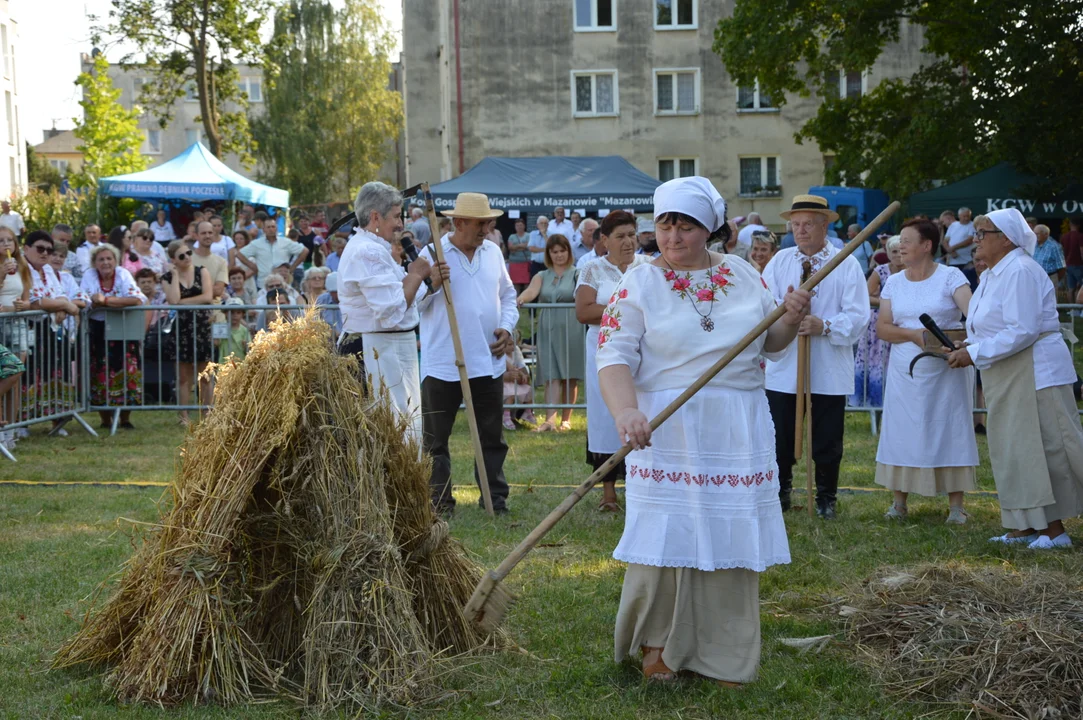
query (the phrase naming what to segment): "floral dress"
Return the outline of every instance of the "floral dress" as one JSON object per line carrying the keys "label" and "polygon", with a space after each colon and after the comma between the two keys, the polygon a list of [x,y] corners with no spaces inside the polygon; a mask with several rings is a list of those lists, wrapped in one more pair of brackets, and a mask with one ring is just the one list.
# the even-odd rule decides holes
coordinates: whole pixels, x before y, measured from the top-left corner
{"label": "floral dress", "polygon": [[[169,360],[178,360],[183,363],[204,363],[212,360],[213,352],[211,321],[211,311],[183,309],[177,311],[176,322],[169,334],[173,336],[162,341],[165,349],[164,357]],[[180,283],[180,298],[184,299],[198,296],[203,293],[200,268],[196,266],[192,285],[187,287]],[[173,269],[162,276],[162,283],[172,282]]]}
{"label": "floral dress", "polygon": [[[141,340],[106,340],[106,309],[98,307],[92,310],[89,316],[90,392],[91,405],[99,407],[116,407],[142,405],[143,382]],[[117,267],[111,282],[103,282],[95,269],[91,268],[84,273],[81,283],[82,291],[90,297],[99,293],[107,297],[136,297],[143,305],[148,302],[129,271]],[[129,310],[116,312],[125,315],[133,311]]]}
{"label": "floral dress", "polygon": [[[879,307],[871,307],[868,327],[857,347],[855,358],[855,394],[849,397],[849,406],[854,407],[883,407],[884,377],[890,355],[891,345],[877,337],[876,327],[879,311]],[[879,275],[881,291],[885,286],[891,273],[889,264],[881,264],[873,271]]]}

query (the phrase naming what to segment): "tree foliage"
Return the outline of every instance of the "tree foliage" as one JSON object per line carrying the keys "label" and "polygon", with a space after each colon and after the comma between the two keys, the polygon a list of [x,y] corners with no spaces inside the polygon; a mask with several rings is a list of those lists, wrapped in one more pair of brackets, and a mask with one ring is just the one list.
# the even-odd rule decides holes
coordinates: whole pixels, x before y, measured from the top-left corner
{"label": "tree foliage", "polygon": [[[837,156],[827,181],[880,187],[899,198],[930,187],[934,179],[952,181],[1007,159],[1022,171],[1050,179],[1048,190],[1057,191],[1074,180],[1083,161],[1083,143],[1076,116],[1083,105],[1083,0],[844,0],[801,2],[790,0],[737,0],[733,15],[719,22],[713,45],[736,82],[747,87],[758,79],[761,90],[784,102],[783,93],[824,98],[817,114],[797,133],[796,140],[815,140],[823,151]],[[864,96],[845,99],[826,80],[841,69],[869,69],[891,44],[899,41],[905,22],[923,31],[924,63],[912,77],[883,81]]]}
{"label": "tree foliage", "polygon": [[252,163],[252,143],[247,114],[247,96],[238,86],[237,63],[260,65],[262,61],[262,45],[258,31],[270,14],[271,0],[112,0],[108,24],[97,28],[97,32],[132,45],[133,49],[122,61],[126,64],[137,64],[148,72],[151,82],[144,85],[140,102],[157,117],[163,129],[172,121],[175,102],[190,92],[199,100],[200,120],[211,152],[220,159],[229,153],[236,153],[246,165]]}
{"label": "tree foliage", "polygon": [[78,147],[83,156],[82,168],[71,177],[71,185],[78,188],[95,186],[99,178],[146,169],[147,161],[140,151],[144,136],[138,126],[140,113],[137,109],[127,110],[118,102],[122,91],[115,87],[108,73],[109,64],[103,54],[94,57],[91,71],[80,74],[75,84],[82,88],[83,118],[75,118],[74,136],[82,142]]}
{"label": "tree foliage", "polygon": [[47,191],[60,188],[62,184],[62,177],[59,171],[50,164],[45,157],[39,156],[30,143],[26,141],[26,148],[28,183],[31,188]]}
{"label": "tree foliage", "polygon": [[273,37],[267,47],[269,71],[265,91],[266,114],[253,120],[253,131],[258,143],[258,156],[271,171],[260,179],[288,190],[298,205],[347,198],[352,188],[376,177],[382,164],[391,155],[391,145],[402,125],[402,102],[400,94],[388,88],[391,67],[389,57],[395,42],[382,17],[378,0],[346,0],[344,8],[337,10],[325,0],[291,0],[276,12]]}

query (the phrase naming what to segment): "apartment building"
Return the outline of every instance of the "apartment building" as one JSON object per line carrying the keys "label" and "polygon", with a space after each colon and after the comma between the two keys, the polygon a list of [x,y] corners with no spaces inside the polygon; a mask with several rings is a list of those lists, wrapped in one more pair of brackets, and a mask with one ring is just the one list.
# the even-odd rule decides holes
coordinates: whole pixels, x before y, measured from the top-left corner
{"label": "apartment building", "polygon": [[25,192],[27,188],[26,144],[20,127],[18,85],[17,81],[16,62],[18,43],[18,25],[11,13],[11,3],[7,0],[0,0],[0,52],[2,56],[0,67],[0,91],[3,95],[4,105],[0,117],[0,197],[7,198]]}

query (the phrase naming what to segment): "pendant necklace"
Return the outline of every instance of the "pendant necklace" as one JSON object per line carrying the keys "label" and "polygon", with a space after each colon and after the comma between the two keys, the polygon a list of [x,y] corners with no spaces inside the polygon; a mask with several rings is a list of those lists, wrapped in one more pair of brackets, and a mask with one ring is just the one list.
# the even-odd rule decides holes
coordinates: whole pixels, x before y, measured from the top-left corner
{"label": "pendant necklace", "polygon": [[[701,313],[697,306],[696,299],[691,292],[689,298],[694,310],[700,317],[700,324],[702,329],[707,332],[712,332],[715,327],[715,323],[710,317],[713,312],[715,300],[712,293],[709,310],[705,315]],[[708,277],[712,276],[710,260],[710,255],[708,251]],[[671,272],[676,272],[669,263],[665,261]]]}

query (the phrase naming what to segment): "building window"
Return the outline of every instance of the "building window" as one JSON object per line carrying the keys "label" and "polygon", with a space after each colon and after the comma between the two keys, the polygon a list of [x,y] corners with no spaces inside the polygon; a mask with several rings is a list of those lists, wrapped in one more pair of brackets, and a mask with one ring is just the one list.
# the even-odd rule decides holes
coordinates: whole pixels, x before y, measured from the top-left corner
{"label": "building window", "polygon": [[779,165],[779,159],[776,155],[765,157],[740,157],[740,184],[739,195],[746,197],[781,197],[781,183]]}
{"label": "building window", "polygon": [[686,177],[698,175],[698,158],[660,158],[658,161],[658,178],[662,183],[679,177]]}
{"label": "building window", "polygon": [[249,102],[256,103],[262,103],[262,79],[258,77],[243,77],[238,83],[239,91],[243,94],[247,95]]}
{"label": "building window", "polygon": [[753,87],[738,87],[737,106],[738,112],[778,112],[777,103],[770,96],[765,93],[761,93],[757,79]]}
{"label": "building window", "polygon": [[615,116],[619,114],[619,96],[616,70],[604,71],[572,71],[572,101],[573,117]]}
{"label": "building window", "polygon": [[697,21],[698,13],[698,0],[655,0],[656,9],[655,22],[655,28],[660,30],[671,29],[694,29],[698,27]]}
{"label": "building window", "polygon": [[839,97],[843,99],[848,99],[860,97],[865,94],[867,87],[867,72],[840,70],[836,72],[829,72],[825,77],[825,85],[824,89],[825,97]]}
{"label": "building window", "polygon": [[185,83],[184,89],[185,93],[185,102],[198,102],[199,100],[195,80],[190,80]]}
{"label": "building window", "polygon": [[145,154],[161,154],[162,150],[161,141],[162,130],[158,129],[149,129],[145,131],[145,140],[144,147],[142,151]]}
{"label": "building window", "polygon": [[69,161],[65,159],[50,159],[49,162],[50,166],[57,170],[62,177],[67,175],[69,165]]}
{"label": "building window", "polygon": [[2,43],[3,59],[3,65],[4,77],[7,78],[11,77],[11,63],[10,50],[8,40],[8,29],[6,25],[0,25],[0,43]]}
{"label": "building window", "polygon": [[202,141],[202,132],[198,129],[188,129],[185,131],[186,137],[186,146],[190,146],[196,143]]}
{"label": "building window", "polygon": [[836,162],[836,156],[832,155],[824,154],[823,157],[824,170],[825,174],[832,169]]}
{"label": "building window", "polygon": [[668,114],[695,114],[700,111],[699,94],[699,70],[694,68],[689,69],[655,70],[656,79],[655,114],[659,115]]}
{"label": "building window", "polygon": [[617,0],[574,0],[575,31],[612,31],[616,29],[615,18],[615,5]]}
{"label": "building window", "polygon": [[133,80],[133,102],[137,102],[140,98],[145,88],[149,83],[149,79],[145,77],[135,77]]}

